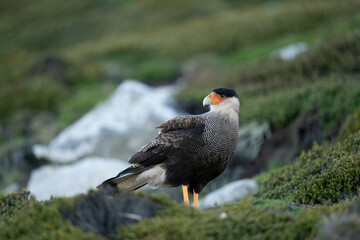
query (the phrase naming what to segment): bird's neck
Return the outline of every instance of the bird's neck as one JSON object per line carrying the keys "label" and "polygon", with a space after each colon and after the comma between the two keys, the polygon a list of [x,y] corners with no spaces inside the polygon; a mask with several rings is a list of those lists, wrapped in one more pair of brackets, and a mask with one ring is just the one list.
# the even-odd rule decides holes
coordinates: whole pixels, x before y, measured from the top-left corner
{"label": "bird's neck", "polygon": [[215,105],[211,105],[210,108],[210,113],[217,114],[222,116],[231,120],[238,121],[238,119],[239,107],[237,107],[233,105],[225,106]]}

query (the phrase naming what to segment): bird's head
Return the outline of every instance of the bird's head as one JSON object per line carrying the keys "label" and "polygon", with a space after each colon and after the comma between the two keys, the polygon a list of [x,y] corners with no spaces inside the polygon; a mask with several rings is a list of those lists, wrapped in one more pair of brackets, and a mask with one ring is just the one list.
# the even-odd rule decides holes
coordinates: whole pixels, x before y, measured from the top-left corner
{"label": "bird's head", "polygon": [[240,104],[238,96],[235,90],[230,88],[217,88],[212,91],[209,95],[204,98],[203,102],[203,106],[210,105],[210,110],[213,111],[232,109],[236,111],[236,112],[240,112],[239,111]]}

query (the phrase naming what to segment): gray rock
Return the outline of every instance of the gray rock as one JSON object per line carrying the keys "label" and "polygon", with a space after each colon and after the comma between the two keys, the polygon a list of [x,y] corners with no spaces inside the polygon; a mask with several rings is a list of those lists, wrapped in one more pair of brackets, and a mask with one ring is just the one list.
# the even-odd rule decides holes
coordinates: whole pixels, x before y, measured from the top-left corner
{"label": "gray rock", "polygon": [[294,125],[292,134],[297,146],[297,151],[299,155],[302,150],[308,150],[312,148],[314,142],[320,142],[322,137],[323,129],[321,122],[320,112],[318,108],[313,108],[301,115],[296,121]]}
{"label": "gray rock", "polygon": [[99,184],[108,178],[113,177],[120,171],[129,166],[129,164],[123,161],[112,159],[108,159],[97,157],[89,157],[71,164],[59,166],[60,165],[47,165],[34,170],[31,174],[27,189],[39,200],[48,200],[52,196],[64,196],[68,197],[87,192],[88,190],[96,188]]}
{"label": "gray rock", "polygon": [[115,158],[126,158],[156,136],[157,132],[155,127],[167,120],[180,114],[171,107],[173,94],[178,90],[178,86],[168,86],[153,88],[136,81],[129,80],[122,83],[110,97],[62,132],[47,146],[39,145],[35,145],[32,149],[37,158],[45,158],[53,162],[62,163],[71,162],[91,155]]}
{"label": "gray rock", "polygon": [[20,191],[20,189],[21,189],[19,184],[17,183],[13,183],[11,184],[5,188],[2,192],[5,194],[9,194],[11,193]]}
{"label": "gray rock", "polygon": [[358,213],[350,212],[352,213],[346,212],[342,214],[331,213],[331,215],[323,218],[323,223],[319,227],[316,235],[315,240],[338,240],[347,239],[351,240],[360,239],[360,218]]}
{"label": "gray rock", "polygon": [[267,122],[261,123],[255,122],[257,121],[252,121],[240,127],[239,132],[239,141],[235,152],[233,158],[237,161],[252,161],[257,158],[261,149],[262,145],[264,142],[265,138],[270,138],[271,136],[270,124]]}
{"label": "gray rock", "polygon": [[32,154],[31,150],[32,142],[23,141],[25,142],[20,141],[16,142],[10,141],[3,145],[0,154],[0,181],[5,188],[1,190],[4,193],[16,192],[26,186],[30,174],[32,170],[44,164],[44,161],[39,160]]}
{"label": "gray rock", "polygon": [[258,191],[258,185],[255,180],[247,179],[242,180],[234,181],[208,194],[198,203],[201,208],[210,208],[220,206],[228,202],[234,201],[238,201],[242,199],[250,196]]}
{"label": "gray rock", "polygon": [[145,219],[154,217],[157,213],[161,206],[160,202],[152,199],[148,196],[140,195],[128,192],[121,192],[118,197],[110,197],[106,196],[101,192],[92,191],[85,195],[80,196],[74,206],[63,206],[60,211],[64,219],[69,219],[74,226],[79,227],[82,231],[87,232],[91,231],[99,235],[106,236],[106,239],[113,239],[112,236],[115,235],[120,227],[129,224],[133,224]]}

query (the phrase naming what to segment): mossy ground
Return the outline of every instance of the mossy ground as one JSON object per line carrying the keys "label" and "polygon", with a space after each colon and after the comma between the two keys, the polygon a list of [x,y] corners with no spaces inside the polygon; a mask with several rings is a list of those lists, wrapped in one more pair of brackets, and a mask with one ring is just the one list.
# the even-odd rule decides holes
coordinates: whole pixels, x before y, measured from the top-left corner
{"label": "mossy ground", "polygon": [[101,239],[101,238],[92,233],[84,233],[79,229],[72,226],[69,221],[63,220],[56,204],[51,204],[47,202],[39,202],[32,198],[29,198],[29,192],[23,191],[22,193],[14,194],[10,194],[6,196],[0,194],[0,238],[3,239],[69,239]]}
{"label": "mossy ground", "polygon": [[311,204],[316,204],[330,202],[338,202],[353,198],[359,194],[358,190],[360,185],[360,133],[359,131],[347,137],[343,142],[322,146],[315,144],[311,150],[304,152],[292,163],[276,170],[264,177],[258,177],[261,188],[258,195],[261,198],[283,199],[300,203]]}
{"label": "mossy ground", "polygon": [[350,135],[351,134],[360,131],[360,109],[359,109],[353,113],[354,114],[348,116],[345,122],[342,127],[341,132],[340,130],[339,136],[340,140],[342,140]]}
{"label": "mossy ground", "polygon": [[181,206],[163,211],[159,216],[154,219],[144,221],[139,224],[125,227],[120,230],[116,239],[137,239],[141,238],[148,239],[304,239],[312,237],[316,235],[316,226],[321,223],[323,218],[330,215],[330,213],[340,213],[345,211],[349,203],[338,204],[331,207],[320,206],[313,208],[291,209],[288,204],[278,202],[271,206],[263,207],[256,204],[256,202],[246,199],[238,203],[225,206],[216,210],[209,210],[201,211]]}
{"label": "mossy ground", "polygon": [[[163,207],[155,218],[142,220],[139,224],[121,226],[116,235],[107,236],[111,239],[238,239],[304,239],[316,236],[318,228],[322,226],[323,220],[331,215],[351,212],[353,206],[357,206],[360,201],[356,199],[329,206],[324,205],[311,208],[304,208],[294,207],[285,201],[263,200],[252,200],[246,199],[240,202],[229,204],[217,209],[200,210],[164,200],[159,200]],[[5,196],[1,195],[0,203],[1,209],[0,238],[5,239],[104,239],[106,238],[91,232],[84,233],[79,228],[72,225],[70,221],[61,217],[61,212],[64,207],[69,209],[79,203],[80,198],[67,199],[63,198],[56,199],[46,202],[39,202],[34,199],[29,198],[27,191],[20,194],[13,194]],[[88,219],[91,228],[92,219]]]}

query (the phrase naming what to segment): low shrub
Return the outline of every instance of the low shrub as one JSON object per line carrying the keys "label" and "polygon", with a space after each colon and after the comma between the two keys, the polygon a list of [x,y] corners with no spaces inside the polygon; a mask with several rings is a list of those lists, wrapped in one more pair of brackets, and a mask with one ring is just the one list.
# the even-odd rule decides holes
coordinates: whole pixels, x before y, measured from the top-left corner
{"label": "low shrub", "polygon": [[249,200],[245,200],[222,207],[218,210],[210,209],[201,211],[183,206],[179,206],[175,205],[164,210],[156,218],[142,221],[138,224],[122,227],[115,239],[221,239],[304,239],[316,236],[316,226],[321,223],[324,217],[329,215],[344,212],[348,204],[347,202],[330,207],[326,206],[319,206],[314,208],[294,209],[287,204],[281,204],[277,206],[269,206],[265,208],[258,206]]}
{"label": "low shrub", "polygon": [[261,188],[257,196],[262,198],[285,199],[299,203],[312,204],[324,203],[329,201],[334,203],[353,198],[358,195],[358,191],[360,184],[360,132],[357,132],[347,138],[344,142],[325,146],[315,144],[311,150],[304,152],[292,163],[274,171],[265,178],[260,180]]}

